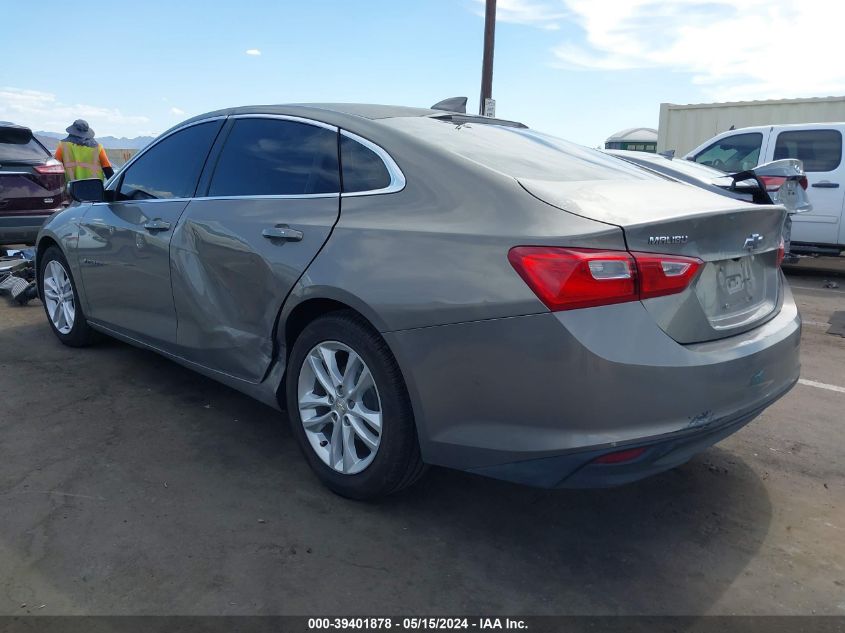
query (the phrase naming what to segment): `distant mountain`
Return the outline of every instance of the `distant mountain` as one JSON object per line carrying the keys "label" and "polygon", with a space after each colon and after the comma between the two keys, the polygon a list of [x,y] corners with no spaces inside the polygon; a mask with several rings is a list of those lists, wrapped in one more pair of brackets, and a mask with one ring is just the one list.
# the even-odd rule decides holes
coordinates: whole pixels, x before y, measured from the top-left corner
{"label": "distant mountain", "polygon": [[[107,149],[141,149],[151,142],[155,138],[150,136],[141,136],[133,138],[118,138],[111,136],[97,136],[95,139]],[[54,151],[60,141],[66,137],[67,133],[59,133],[39,131],[34,133],[38,140],[42,142],[50,151]]]}

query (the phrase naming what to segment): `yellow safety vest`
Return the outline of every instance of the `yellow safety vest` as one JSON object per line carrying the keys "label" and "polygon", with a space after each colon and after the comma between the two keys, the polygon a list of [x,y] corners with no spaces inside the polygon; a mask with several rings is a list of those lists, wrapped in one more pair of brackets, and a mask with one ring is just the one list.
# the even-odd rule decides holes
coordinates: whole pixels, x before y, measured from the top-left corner
{"label": "yellow safety vest", "polygon": [[104,175],[103,171],[99,158],[100,146],[95,147],[91,147],[80,145],[65,141],[62,141],[62,161],[65,171],[67,181],[91,178],[98,178],[103,179]]}

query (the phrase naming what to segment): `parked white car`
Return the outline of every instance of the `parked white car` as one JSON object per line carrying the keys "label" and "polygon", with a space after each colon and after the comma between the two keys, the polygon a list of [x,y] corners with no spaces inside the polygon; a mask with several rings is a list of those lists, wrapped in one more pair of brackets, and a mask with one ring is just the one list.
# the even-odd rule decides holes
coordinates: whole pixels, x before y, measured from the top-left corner
{"label": "parked white car", "polygon": [[787,158],[796,158],[802,161],[809,185],[807,189],[812,210],[792,217],[792,248],[794,252],[837,254],[845,248],[845,159],[843,155],[843,135],[845,123],[814,123],[806,124],[757,126],[731,130],[710,139],[685,155],[686,159],[727,172],[737,172],[753,168],[760,164]]}

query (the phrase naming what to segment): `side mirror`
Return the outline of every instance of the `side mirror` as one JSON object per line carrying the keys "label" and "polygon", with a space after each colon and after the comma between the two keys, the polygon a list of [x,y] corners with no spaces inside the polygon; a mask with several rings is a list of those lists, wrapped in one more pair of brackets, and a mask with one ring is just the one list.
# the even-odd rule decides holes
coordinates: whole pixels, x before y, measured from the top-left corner
{"label": "side mirror", "polygon": [[70,196],[73,200],[80,202],[103,202],[105,198],[104,187],[102,180],[95,178],[77,180],[68,182],[67,189]]}

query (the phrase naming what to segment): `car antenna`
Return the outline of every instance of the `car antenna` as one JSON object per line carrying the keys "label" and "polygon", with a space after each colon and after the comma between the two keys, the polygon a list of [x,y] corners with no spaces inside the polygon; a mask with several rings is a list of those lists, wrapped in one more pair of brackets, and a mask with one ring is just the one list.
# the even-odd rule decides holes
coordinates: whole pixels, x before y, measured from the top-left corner
{"label": "car antenna", "polygon": [[440,110],[459,113],[466,114],[466,108],[468,97],[451,97],[438,102],[431,106],[431,109]]}

